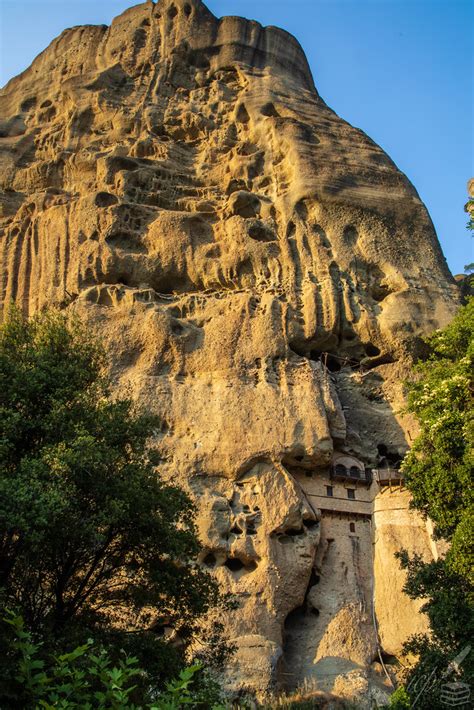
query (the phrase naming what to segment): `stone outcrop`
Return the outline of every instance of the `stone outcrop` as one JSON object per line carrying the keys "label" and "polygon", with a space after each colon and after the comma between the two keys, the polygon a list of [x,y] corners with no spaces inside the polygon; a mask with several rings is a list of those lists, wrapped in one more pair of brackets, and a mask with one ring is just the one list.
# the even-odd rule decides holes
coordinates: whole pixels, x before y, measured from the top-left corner
{"label": "stone outcrop", "polygon": [[287,32],[235,17],[215,18],[199,0],[160,0],[131,7],[108,26],[84,26],[66,30],[20,75],[9,82],[0,95],[0,156],[1,178],[0,297],[4,305],[14,299],[29,315],[51,304],[76,310],[96,327],[109,345],[117,388],[128,387],[139,401],[161,416],[162,425],[154,440],[160,451],[162,475],[179,481],[196,497],[204,551],[200,560],[238,600],[239,606],[227,619],[228,633],[239,648],[227,678],[230,686],[264,692],[279,685],[294,686],[318,668],[317,680],[338,692],[352,676],[365,687],[378,649],[372,614],[374,585],[380,637],[390,654],[398,653],[405,634],[423,626],[401,591],[402,580],[392,553],[403,544],[431,555],[429,530],[406,509],[406,499],[377,507],[378,483],[352,485],[356,502],[363,489],[366,508],[357,513],[351,498],[325,512],[311,497],[311,486],[329,485],[334,452],[353,456],[364,471],[402,455],[415,429],[397,414],[408,358],[417,351],[422,334],[445,324],[455,311],[458,297],[427,212],[410,182],[374,142],[337,116],[318,95],[302,48]]}

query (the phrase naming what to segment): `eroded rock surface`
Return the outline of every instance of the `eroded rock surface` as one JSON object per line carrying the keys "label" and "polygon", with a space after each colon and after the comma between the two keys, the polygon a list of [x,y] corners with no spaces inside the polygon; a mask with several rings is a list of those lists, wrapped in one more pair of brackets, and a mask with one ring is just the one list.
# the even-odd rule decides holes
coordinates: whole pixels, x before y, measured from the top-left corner
{"label": "eroded rock surface", "polygon": [[[128,387],[143,404],[161,415],[162,427],[156,435],[163,475],[179,480],[197,498],[204,551],[201,561],[240,602],[228,621],[229,636],[238,646],[228,684],[264,692],[279,684],[293,686],[317,668],[328,689],[340,687],[351,672],[365,677],[378,647],[372,619],[374,499],[381,494],[375,482],[367,488],[363,512],[345,505],[325,513],[312,502],[308,480],[329,484],[333,451],[354,455],[364,468],[378,465],[385,454],[399,457],[407,447],[407,423],[395,415],[407,359],[418,347],[421,335],[448,322],[457,304],[457,291],[441,252],[430,219],[413,186],[376,144],[329,109],[316,91],[304,54],[296,40],[282,30],[235,17],[215,18],[199,0],[163,0],[136,5],[115,19],[111,26],[85,26],[65,30],[25,71],[6,85],[1,96],[1,179],[0,296],[3,304],[16,300],[29,315],[50,304],[75,309],[99,328],[110,349],[117,388]],[[420,628],[410,602],[403,596],[392,553],[398,545],[413,540],[430,555],[429,534],[419,537],[420,520],[413,531],[407,512],[402,536],[396,513],[379,513],[375,584],[377,605],[396,604],[412,622],[390,630],[392,614],[380,612],[381,636],[396,654],[406,633]],[[353,520],[366,527],[351,537]]]}

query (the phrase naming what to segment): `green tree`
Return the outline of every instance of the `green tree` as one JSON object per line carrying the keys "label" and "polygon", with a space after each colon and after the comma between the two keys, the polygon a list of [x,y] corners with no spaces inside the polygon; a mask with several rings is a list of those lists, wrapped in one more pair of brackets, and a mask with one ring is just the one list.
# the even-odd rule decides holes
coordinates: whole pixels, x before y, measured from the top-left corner
{"label": "green tree", "polygon": [[114,666],[106,649],[95,646],[91,638],[84,644],[57,656],[42,656],[40,645],[36,643],[31,632],[26,629],[22,618],[10,612],[0,622],[0,630],[2,641],[3,671],[8,666],[2,685],[2,708],[10,708],[58,710],[178,710],[185,705],[191,708],[201,708],[218,710],[216,689],[203,693],[202,677],[205,671],[200,663],[181,670],[178,678],[166,683],[162,690],[145,692],[139,707],[132,700],[137,681],[144,671],[138,667],[136,658],[122,656]]}
{"label": "green tree", "polygon": [[[439,684],[450,661],[471,642],[474,630],[473,616],[474,500],[472,481],[473,461],[474,421],[472,404],[474,389],[474,299],[470,298],[460,310],[450,325],[427,338],[430,355],[416,366],[416,378],[409,386],[407,410],[416,415],[420,426],[420,433],[402,465],[407,486],[413,497],[412,505],[433,521],[435,537],[449,542],[449,549],[445,558],[425,564],[418,556],[410,559],[405,551],[398,556],[408,573],[405,591],[412,597],[424,600],[423,610],[428,614],[432,637],[422,635],[410,638],[405,651],[417,654],[419,659],[410,674],[412,693],[420,693],[420,683],[432,673],[439,681],[431,690],[426,689],[417,702],[417,707],[434,709],[439,706]],[[474,678],[474,651],[463,660],[461,677],[472,685]]]}
{"label": "green tree", "polygon": [[[199,549],[194,522],[195,509],[182,489],[160,480],[148,442],[151,434],[161,426],[157,418],[141,413],[129,399],[112,398],[104,351],[84,324],[55,311],[28,321],[13,309],[0,331],[0,601],[21,614],[28,630],[41,635],[44,649],[55,650],[85,642],[89,636],[137,657],[148,674],[147,682],[155,683],[174,674],[181,667],[186,649],[197,640],[204,616],[223,603],[214,580],[194,562]],[[220,627],[217,623],[210,634],[215,647],[203,646],[208,655],[223,659],[228,649],[218,641]],[[171,630],[166,639],[162,633],[164,628]]]}

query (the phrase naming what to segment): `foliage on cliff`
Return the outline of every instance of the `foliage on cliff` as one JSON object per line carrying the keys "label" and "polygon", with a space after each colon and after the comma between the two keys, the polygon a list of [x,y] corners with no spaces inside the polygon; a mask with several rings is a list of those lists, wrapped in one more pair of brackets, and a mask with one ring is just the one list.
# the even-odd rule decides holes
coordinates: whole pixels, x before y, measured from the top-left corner
{"label": "foliage on cliff", "polygon": [[[183,490],[160,480],[154,465],[153,451],[147,444],[151,434],[157,434],[161,422],[137,410],[129,399],[112,399],[105,367],[105,354],[84,325],[54,311],[27,321],[14,310],[0,330],[0,602],[20,613],[28,629],[41,637],[44,649],[58,652],[74,643],[85,643],[89,636],[136,656],[148,674],[147,682],[157,682],[176,673],[189,646],[199,640],[199,626],[208,611],[223,602],[214,581],[194,561],[199,548],[194,523],[194,506]],[[219,643],[219,624],[207,633],[213,644],[207,655],[223,658],[227,647]]]}
{"label": "foliage on cliff", "polygon": [[432,350],[429,358],[417,366],[419,377],[409,388],[408,410],[416,415],[421,427],[421,431],[403,463],[403,470],[416,508],[429,516],[434,523],[436,536],[450,541],[451,545],[447,558],[449,568],[473,583],[474,555],[473,550],[474,496],[472,484],[472,472],[474,461],[474,416],[472,407],[474,391],[474,299],[470,299],[445,330],[435,332],[427,341]]}
{"label": "foliage on cliff", "polygon": [[[406,651],[419,655],[419,660],[409,676],[412,697],[420,693],[424,683],[428,683],[417,702],[417,707],[436,708],[440,702],[439,693],[443,673],[457,654],[469,646],[474,635],[473,603],[474,599],[474,494],[472,482],[474,430],[473,398],[474,390],[474,299],[470,298],[447,328],[436,332],[427,340],[431,353],[416,369],[417,379],[409,385],[408,410],[416,415],[421,431],[402,465],[408,487],[412,494],[414,506],[433,521],[436,537],[445,539],[450,545],[446,557],[426,564],[418,556],[410,559],[406,552],[400,554],[401,561],[408,574],[405,590],[411,597],[425,600],[423,609],[428,615],[432,636],[419,636],[411,638],[406,645]],[[459,672],[461,679],[474,686],[474,652],[465,657]]]}

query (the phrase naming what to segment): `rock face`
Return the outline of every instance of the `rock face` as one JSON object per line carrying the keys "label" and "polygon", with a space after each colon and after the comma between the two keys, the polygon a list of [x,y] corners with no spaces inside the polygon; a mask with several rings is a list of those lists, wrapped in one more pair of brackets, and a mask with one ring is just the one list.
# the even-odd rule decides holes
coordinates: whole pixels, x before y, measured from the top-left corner
{"label": "rock face", "polygon": [[[457,291],[441,252],[429,217],[413,186],[377,145],[330,110],[316,92],[305,56],[296,40],[282,30],[234,17],[215,18],[199,0],[163,0],[136,5],[115,19],[111,26],[84,26],[66,30],[19,76],[10,81],[1,94],[1,181],[0,296],[3,304],[16,300],[29,315],[50,304],[75,309],[99,329],[110,349],[117,388],[128,387],[143,404],[161,415],[162,426],[156,437],[163,475],[180,481],[197,498],[204,551],[201,561],[240,602],[228,621],[228,633],[239,649],[228,675],[229,686],[263,692],[279,684],[289,687],[313,676],[324,687],[338,690],[355,672],[358,685],[377,654],[376,615],[386,653],[397,654],[406,635],[423,627],[411,603],[401,593],[402,579],[392,552],[404,545],[430,556],[432,548],[425,524],[407,511],[407,496],[377,482],[370,468],[393,465],[406,449],[409,424],[397,415],[406,363],[424,333],[447,323],[457,306]],[[345,476],[333,476],[342,455],[350,457]]]}

